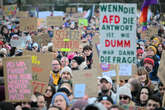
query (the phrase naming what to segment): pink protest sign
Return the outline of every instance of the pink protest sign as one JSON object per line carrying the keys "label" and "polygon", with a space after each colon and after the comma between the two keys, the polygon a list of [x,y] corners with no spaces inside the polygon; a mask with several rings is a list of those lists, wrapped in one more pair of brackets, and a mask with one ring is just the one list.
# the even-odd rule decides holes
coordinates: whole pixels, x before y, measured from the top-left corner
{"label": "pink protest sign", "polygon": [[30,101],[30,98],[32,94],[32,82],[31,84],[32,78],[32,66],[31,57],[29,56],[25,56],[27,57],[23,57],[5,58],[3,60],[4,69],[5,81],[5,95],[6,101],[14,102],[25,101]]}

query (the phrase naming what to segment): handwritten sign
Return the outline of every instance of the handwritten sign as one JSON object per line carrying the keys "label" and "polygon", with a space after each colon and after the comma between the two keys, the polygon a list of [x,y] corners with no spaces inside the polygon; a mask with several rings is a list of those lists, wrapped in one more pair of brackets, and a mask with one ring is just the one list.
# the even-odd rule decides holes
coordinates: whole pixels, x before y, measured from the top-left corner
{"label": "handwritten sign", "polygon": [[158,76],[163,84],[165,85],[165,73],[164,75],[165,67],[164,69],[165,61],[165,51],[163,51],[162,56],[160,62],[160,64],[158,70]]}
{"label": "handwritten sign", "polygon": [[20,57],[8,58],[4,58],[3,61],[5,77],[5,89],[6,101],[16,102],[19,101],[30,101],[30,98],[32,94],[32,87],[31,83],[32,79],[32,71],[31,64],[32,64],[30,60],[31,58],[30,56],[26,56],[24,57]]}
{"label": "handwritten sign", "polygon": [[44,53],[46,54],[41,53],[37,53],[29,51],[24,51],[24,55],[29,55],[31,56],[32,68],[32,77],[33,79],[32,84],[33,88],[33,92],[37,92],[44,93],[48,85],[49,77],[49,73],[52,68],[51,64],[53,57],[52,53]]}
{"label": "handwritten sign", "polygon": [[19,11],[17,12],[16,13],[16,17],[20,18],[24,17],[24,18],[29,16],[28,12],[26,11]]}
{"label": "handwritten sign", "polygon": [[32,37],[33,41],[37,43],[42,46],[43,45],[47,45],[50,41],[51,43],[51,39],[47,33],[42,33],[42,34],[35,36]]}
{"label": "handwritten sign", "polygon": [[85,84],[75,84],[74,91],[74,97],[77,98],[81,98],[85,96]]}
{"label": "handwritten sign", "polygon": [[14,47],[21,48],[25,48],[25,42],[26,44],[25,39],[24,37],[16,36],[12,36],[10,42],[11,46]]}
{"label": "handwritten sign", "polygon": [[76,11],[76,7],[67,7],[66,9],[66,13],[76,13],[77,9]]}
{"label": "handwritten sign", "polygon": [[86,19],[79,19],[79,23],[78,21],[79,26],[88,26],[88,20]]}
{"label": "handwritten sign", "polygon": [[[90,70],[86,70],[80,71],[82,70],[77,71],[73,71],[73,77],[74,91],[77,87],[77,84],[83,84],[84,85],[80,85],[81,86],[83,86],[81,93],[82,97],[84,95],[83,91],[85,90],[85,95],[86,93],[89,97],[93,97],[97,96],[98,89],[96,88],[98,88],[97,85],[97,77],[101,74],[96,74],[99,73],[96,71],[98,70],[93,68]],[[78,96],[76,91],[76,94],[73,95],[79,97],[79,94]],[[78,86],[79,89],[79,85],[78,85]],[[96,89],[93,89],[94,88]]]}
{"label": "handwritten sign", "polygon": [[[101,46],[100,55],[100,61],[101,63],[116,64],[135,64],[136,62],[136,18],[137,8],[136,4],[129,4],[115,3],[111,3],[107,4],[103,3],[101,4],[100,5],[100,33],[101,37],[100,42]],[[129,11],[125,12],[124,10],[120,10],[120,7],[124,8],[122,9],[132,10],[131,12]],[[108,10],[108,7],[112,7],[112,11]],[[117,9],[113,8],[116,7]]]}
{"label": "handwritten sign", "polygon": [[74,51],[79,50],[80,39],[81,35],[79,31],[77,30],[55,30],[54,33],[53,42],[54,46],[54,50],[57,51]]}
{"label": "handwritten sign", "polygon": [[47,25],[50,26],[58,26],[58,27],[62,26],[64,21],[63,22],[63,17],[61,16],[48,16],[47,19]]}
{"label": "handwritten sign", "polygon": [[16,13],[17,5],[5,5],[4,8],[4,12],[6,16],[15,15]]}
{"label": "handwritten sign", "polygon": [[32,31],[37,31],[37,18],[33,18],[29,17],[27,18],[20,18],[20,30],[23,31],[31,32]]}

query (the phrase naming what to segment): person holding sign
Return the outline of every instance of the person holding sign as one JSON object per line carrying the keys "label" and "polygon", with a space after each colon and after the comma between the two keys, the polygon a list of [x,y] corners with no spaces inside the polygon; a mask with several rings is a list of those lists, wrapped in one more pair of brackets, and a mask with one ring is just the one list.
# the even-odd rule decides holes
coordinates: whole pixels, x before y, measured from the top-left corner
{"label": "person holding sign", "polygon": [[61,68],[61,64],[60,60],[56,59],[55,58],[52,62],[52,71],[50,71],[49,81],[49,85],[50,85],[56,88],[59,83],[61,79],[60,72]]}

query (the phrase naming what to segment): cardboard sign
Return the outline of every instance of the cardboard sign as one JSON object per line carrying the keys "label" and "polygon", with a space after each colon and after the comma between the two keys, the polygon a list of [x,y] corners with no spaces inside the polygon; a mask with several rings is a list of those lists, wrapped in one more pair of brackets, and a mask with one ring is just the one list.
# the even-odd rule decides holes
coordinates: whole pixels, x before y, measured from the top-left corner
{"label": "cardboard sign", "polygon": [[78,51],[79,49],[80,40],[81,34],[78,30],[55,30],[54,33],[53,41],[54,47],[54,51]]}
{"label": "cardboard sign", "polygon": [[64,21],[63,22],[63,17],[61,16],[48,16],[47,19],[47,25],[50,26],[54,26],[61,27],[62,26]]}
{"label": "cardboard sign", "polygon": [[80,26],[88,26],[88,20],[86,19],[79,19],[79,23],[78,21],[79,25]]}
{"label": "cardboard sign", "polygon": [[158,76],[159,78],[163,84],[164,86],[165,84],[165,73],[164,75],[165,67],[164,69],[165,61],[165,52],[164,50],[161,57],[160,64],[158,70]]}
{"label": "cardboard sign", "polygon": [[29,17],[29,15],[27,11],[19,11],[16,13],[16,17],[21,18]]}
{"label": "cardboard sign", "polygon": [[32,93],[32,87],[31,83],[32,79],[32,68],[31,57],[29,56],[25,56],[27,57],[22,57],[4,58],[3,61],[4,70],[5,84],[5,93],[6,101],[9,101],[14,102],[31,101],[30,100]]}
{"label": "cardboard sign", "polygon": [[77,9],[76,11],[76,7],[69,7],[67,8],[66,9],[66,13],[76,13]]}
{"label": "cardboard sign", "polygon": [[24,55],[31,55],[32,67],[32,74],[33,78],[32,76],[33,79],[32,84],[33,88],[33,92],[37,92],[44,93],[48,85],[49,79],[49,74],[52,68],[51,63],[53,59],[53,57],[52,53],[44,53],[46,54],[41,53],[37,53],[30,51],[24,51]]}
{"label": "cardboard sign", "polygon": [[81,97],[83,97],[83,93],[84,95],[83,91],[85,91],[85,94],[89,96],[90,97],[96,97],[98,94],[97,95],[98,91],[97,82],[97,78],[100,74],[96,71],[98,70],[93,68],[90,70],[91,69],[87,70],[80,71],[82,70],[77,71],[73,71],[73,76],[72,80],[73,78],[74,89],[74,91],[78,83],[79,84],[83,84],[84,89],[80,88],[83,89],[78,91],[81,91],[81,96],[77,95],[77,91],[75,94],[74,92],[74,96]]}
{"label": "cardboard sign", "polygon": [[47,45],[50,41],[51,43],[51,39],[47,33],[45,33],[35,36],[32,37],[33,41],[33,42],[37,42],[40,46],[45,45]]}
{"label": "cardboard sign", "polygon": [[20,30],[23,31],[29,32],[33,31],[37,31],[37,18],[33,18],[29,17],[27,18],[20,18]]}
{"label": "cardboard sign", "polygon": [[4,8],[4,12],[6,16],[15,15],[16,13],[17,5],[5,5]]}
{"label": "cardboard sign", "polygon": [[[99,59],[101,63],[116,64],[135,64],[136,62],[136,18],[137,8],[136,4],[127,4],[115,3],[111,3],[107,4],[101,3],[100,6],[100,33],[101,37],[100,42],[101,46],[99,47],[101,48],[100,53],[100,59]],[[128,10],[133,10],[131,11],[123,11],[127,9]],[[121,10],[121,7],[123,7],[124,10]],[[111,10],[108,9],[109,6]]]}

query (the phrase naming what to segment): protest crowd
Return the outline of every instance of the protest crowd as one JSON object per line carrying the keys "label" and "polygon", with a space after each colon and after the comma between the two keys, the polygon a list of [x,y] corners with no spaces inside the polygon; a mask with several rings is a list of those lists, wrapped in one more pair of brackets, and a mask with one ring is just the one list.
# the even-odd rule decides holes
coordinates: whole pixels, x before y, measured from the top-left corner
{"label": "protest crowd", "polygon": [[[147,29],[143,30],[142,26],[139,22],[140,17],[137,16],[136,25],[136,61],[134,65],[136,68],[131,75],[123,79],[121,75],[119,82],[116,81],[116,77],[111,77],[103,74],[96,70],[101,66],[93,66],[97,64],[97,59],[99,63],[99,58],[96,57],[101,49],[95,45],[96,37],[100,38],[99,16],[100,14],[99,9],[95,9],[93,15],[88,18],[84,18],[87,23],[78,23],[81,21],[75,19],[83,18],[83,11],[80,15],[78,12],[70,13],[65,12],[65,14],[62,18],[63,21],[60,26],[52,25],[48,25],[41,21],[36,25],[37,29],[33,30],[34,26],[30,27],[26,27],[26,25],[31,24],[32,20],[22,24],[22,19],[27,17],[18,17],[17,14],[5,15],[5,11],[0,10],[1,15],[0,20],[0,110],[164,110],[165,108],[165,95],[164,97],[165,88],[164,84],[158,75],[159,66],[165,59],[163,59],[165,53],[162,54],[165,47],[165,35],[164,31],[165,27],[161,18],[160,13],[153,14],[150,18],[147,24]],[[21,80],[14,82],[14,74],[10,80],[10,75],[21,72],[21,69],[17,67],[12,67],[9,63],[16,60],[14,59],[23,59],[25,55],[30,55],[32,58],[32,62],[26,67],[24,63],[22,67],[28,68],[32,67],[31,73],[32,78],[32,84],[40,84],[34,81],[41,78],[33,75],[33,71],[42,71],[42,68],[47,68],[42,78],[47,80],[46,83],[46,89],[39,91],[30,85],[32,91],[28,94],[32,95],[25,101],[26,93],[22,100],[17,97],[11,96],[12,92],[16,94],[24,93],[29,91],[23,90],[26,83]],[[87,74],[89,77],[95,74],[95,81],[91,80],[87,84],[95,83],[96,88],[91,86],[87,88],[87,85],[81,85],[75,91],[75,86],[74,79],[79,79],[80,71],[91,71],[92,73]],[[78,34],[73,34],[65,39],[65,38],[60,41],[56,35],[63,36],[67,36],[65,31],[60,31],[63,33],[58,33],[58,30],[63,30],[67,30],[67,34],[71,31],[78,31]],[[37,60],[33,55],[48,55],[45,57],[41,57],[41,59],[45,65],[39,69],[33,67],[33,64],[42,64],[42,62]],[[61,50],[58,48],[63,48],[72,40],[76,40],[69,44],[69,48],[74,48],[73,51]],[[87,94],[89,89],[95,90],[97,94]],[[28,12],[28,17],[34,18],[35,17]],[[17,92],[12,91],[12,88],[16,88]],[[159,73],[163,72],[163,65]],[[20,29],[22,25],[27,28]],[[75,39],[72,35],[80,38]],[[15,78],[18,80],[22,76]],[[28,74],[25,78],[29,79]],[[77,46],[76,39],[79,44]],[[23,60],[28,62],[30,60]],[[93,69],[97,71],[92,72]],[[63,41],[65,43],[59,43]],[[48,16],[53,16],[52,14]]]}

